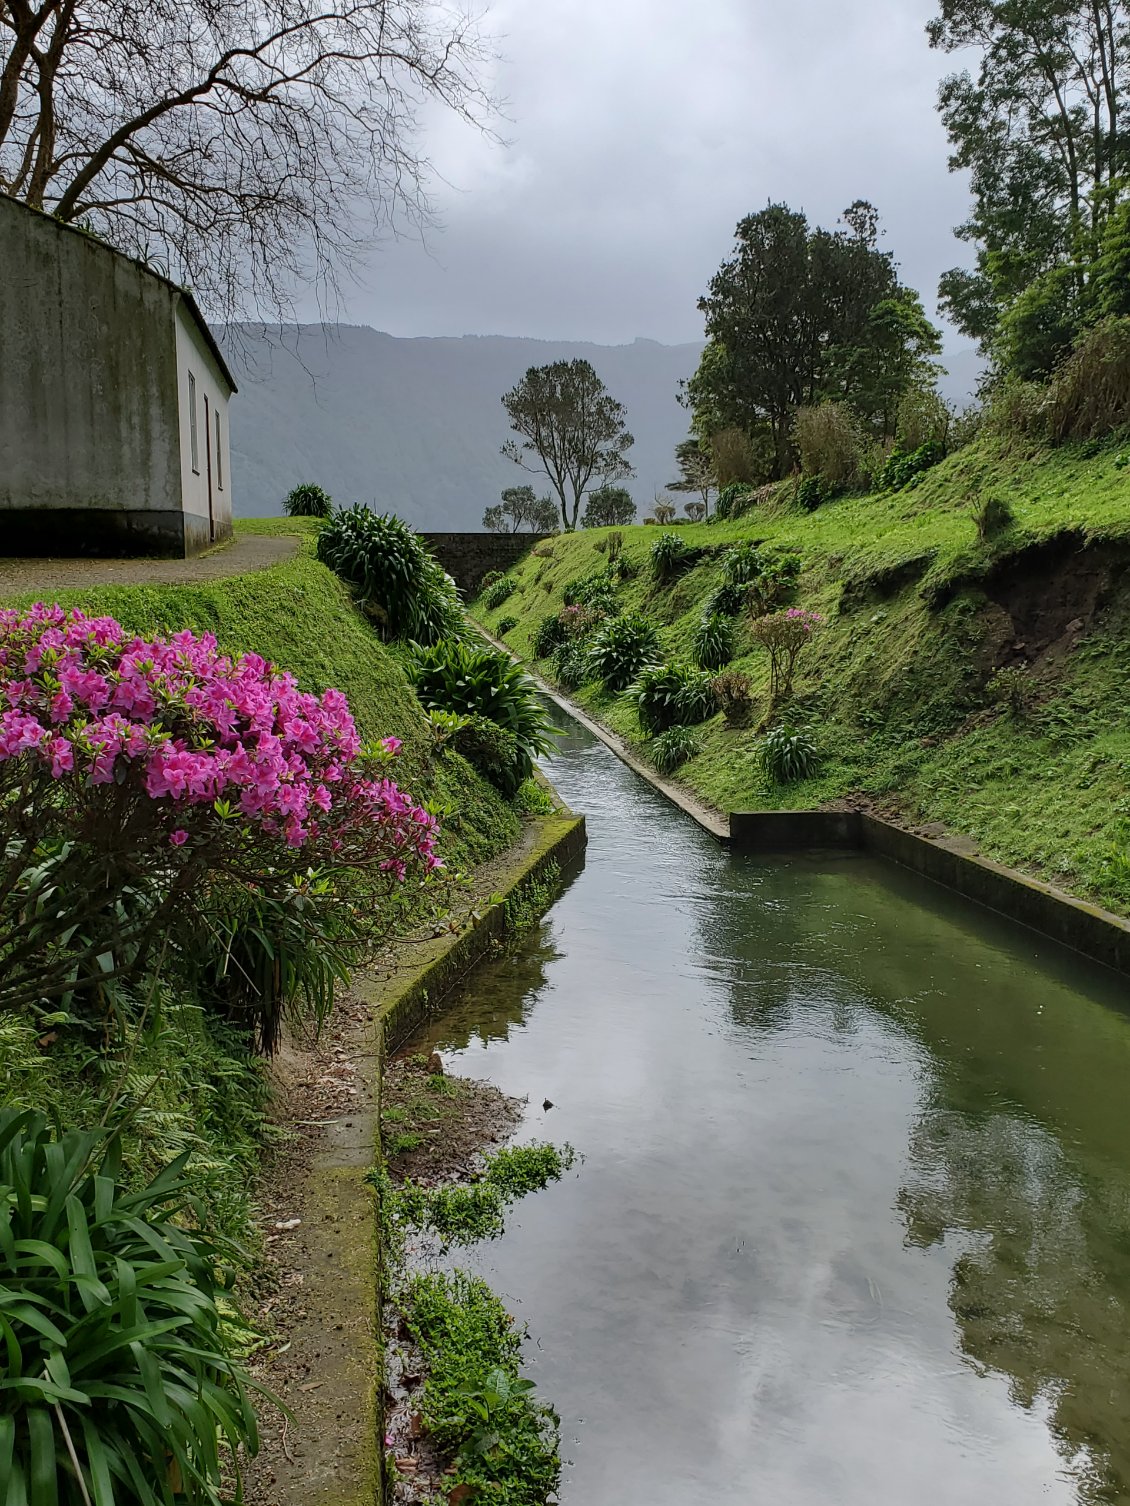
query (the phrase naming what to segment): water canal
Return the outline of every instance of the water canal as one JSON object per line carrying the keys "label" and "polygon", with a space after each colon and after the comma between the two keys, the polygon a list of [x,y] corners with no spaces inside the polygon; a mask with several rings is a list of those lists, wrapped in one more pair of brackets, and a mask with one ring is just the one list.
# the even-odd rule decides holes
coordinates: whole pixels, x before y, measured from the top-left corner
{"label": "water canal", "polygon": [[471,1257],[532,1333],[530,1373],[562,1413],[565,1506],[828,1506],[1130,1502],[1130,1031],[1124,982],[898,868],[859,855],[767,860],[728,854],[572,723],[546,769],[568,803],[589,817],[586,865],[520,952],[482,968],[426,1038],[455,1069],[530,1099],[525,1136],[572,1142],[586,1159],[576,1173],[515,1209],[506,1236]]}

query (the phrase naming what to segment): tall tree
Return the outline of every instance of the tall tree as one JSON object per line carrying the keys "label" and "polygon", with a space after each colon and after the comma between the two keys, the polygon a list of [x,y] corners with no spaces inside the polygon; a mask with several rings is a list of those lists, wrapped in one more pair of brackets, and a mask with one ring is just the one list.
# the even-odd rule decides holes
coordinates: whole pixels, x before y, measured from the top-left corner
{"label": "tall tree", "polygon": [[682,493],[696,493],[701,497],[704,516],[708,515],[710,497],[717,484],[712,456],[702,448],[697,437],[692,434],[689,438],[679,443],[674,450],[680,478],[667,484],[669,490]]}
{"label": "tall tree", "polygon": [[582,499],[591,488],[604,486],[634,474],[626,454],[635,441],[626,427],[624,406],[611,396],[588,360],[578,359],[529,368],[521,381],[501,398],[516,436],[503,445],[502,453],[525,469],[547,477],[558,502],[565,531],[575,530]]}
{"label": "tall tree", "polygon": [[491,106],[475,75],[488,54],[473,23],[421,0],[84,0],[0,0],[0,191],[93,232],[193,288],[210,312],[231,316],[255,307],[283,312],[295,281],[316,279],[326,294],[378,227],[407,216],[416,224],[428,220],[427,163],[413,142],[420,110],[436,102],[469,120],[483,122]]}
{"label": "tall tree", "polygon": [[686,388],[691,406],[708,414],[707,431],[736,428],[753,437],[768,430],[775,474],[782,475],[792,462],[792,432],[797,409],[828,399],[848,401],[882,432],[892,422],[899,392],[918,377],[941,342],[914,292],[900,285],[892,255],[878,249],[878,215],[872,205],[859,200],[846,210],[840,230],[811,229],[804,214],[777,203],[739,222],[734,255],[718,270],[699,306],[705,317],[708,343],[698,370]]}
{"label": "tall tree", "polygon": [[538,498],[532,486],[524,485],[502,490],[500,503],[486,509],[483,518],[483,528],[495,532],[518,532],[524,525],[534,532],[551,532],[556,525],[557,510],[549,496]]}
{"label": "tall tree", "polygon": [[1130,154],[1125,95],[1130,74],[1130,9],[1118,0],[942,0],[940,12],[928,25],[929,44],[944,51],[981,54],[976,76],[966,69],[942,80],[938,104],[951,144],[950,168],[969,171],[974,210],[956,234],[977,246],[975,270],[956,268],[941,277],[942,305],[957,325],[991,353],[1004,314],[1024,298],[1007,337],[1025,374],[1040,375],[1061,353],[1064,324],[1077,328],[1088,304],[1089,285],[1106,217],[1125,196]]}

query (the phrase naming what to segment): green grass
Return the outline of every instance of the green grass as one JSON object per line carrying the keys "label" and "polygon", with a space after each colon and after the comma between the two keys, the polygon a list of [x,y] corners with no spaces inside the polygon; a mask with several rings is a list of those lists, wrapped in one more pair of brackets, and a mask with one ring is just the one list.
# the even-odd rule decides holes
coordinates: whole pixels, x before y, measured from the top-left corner
{"label": "green grass", "polygon": [[[305,538],[295,559],[254,573],[197,584],[82,588],[55,593],[62,605],[112,616],[137,633],[171,632],[186,628],[214,633],[222,649],[232,652],[252,651],[293,672],[304,690],[319,692],[332,685],[346,693],[361,735],[368,741],[392,734],[404,741],[396,777],[439,812],[444,828],[440,851],[458,868],[484,861],[516,840],[521,821],[500,795],[455,752],[433,760],[431,734],[405,674],[399,652],[382,644],[353,607],[346,589],[336,576],[313,558],[314,519],[258,519],[237,522],[239,533],[297,534]],[[43,593],[30,591],[3,598],[4,605],[29,605]]]}
{"label": "green grass", "polygon": [[[1126,914],[1130,908],[1130,589],[1118,590],[1071,652],[1038,657],[1032,668],[1034,703],[1030,716],[1016,720],[994,701],[987,684],[1012,637],[1004,611],[986,595],[987,577],[1010,562],[1023,575],[1025,551],[1041,544],[1059,549],[1067,561],[1081,548],[1130,552],[1130,470],[1120,466],[1121,448],[1085,446],[1033,453],[983,440],[926,474],[918,486],[898,493],[840,498],[807,515],[789,506],[787,485],[770,506],[733,522],[679,527],[680,538],[712,553],[671,582],[653,580],[649,550],[662,530],[642,526],[620,530],[634,576],[616,589],[622,608],[644,612],[658,624],[664,657],[690,663],[705,600],[721,582],[720,550],[743,539],[798,552],[804,562],[796,601],[828,618],[818,639],[802,658],[791,722],[813,730],[821,758],[818,776],[781,787],[766,779],[757,756],[769,680],[766,656],[739,620],[732,670],[745,672],[753,682],[755,713],[748,728],[728,728],[719,714],[701,727],[701,751],[679,769],[679,777],[722,810],[813,806],[862,795],[913,820],[936,821],[976,839],[986,852]],[[512,569],[519,589],[497,611],[474,609],[488,630],[502,613],[520,618],[506,639],[515,652],[533,662],[532,638],[543,618],[562,609],[566,585],[604,565],[594,547],[604,530],[559,537]],[[646,747],[632,701],[589,682],[575,695],[582,704],[617,732]],[[978,542],[972,506],[990,495],[1010,504],[1015,526],[987,545]],[[1037,602],[1049,588],[1034,580],[1029,591]]]}
{"label": "green grass", "polygon": [[509,1506],[542,1506],[557,1488],[560,1474],[557,1415],[531,1398],[532,1387],[519,1376],[522,1335],[501,1303],[481,1279],[459,1270],[416,1276],[408,1285],[404,1303],[407,1325],[422,1352],[427,1368],[420,1409],[427,1429],[453,1466],[443,1485],[453,1492],[461,1485],[469,1486],[468,1500],[505,1502]]}

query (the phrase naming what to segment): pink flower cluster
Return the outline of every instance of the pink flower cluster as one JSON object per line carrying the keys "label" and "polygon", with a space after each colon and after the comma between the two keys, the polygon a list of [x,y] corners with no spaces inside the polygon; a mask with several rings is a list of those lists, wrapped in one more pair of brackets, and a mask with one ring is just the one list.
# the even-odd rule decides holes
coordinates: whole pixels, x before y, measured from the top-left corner
{"label": "pink flower cluster", "polygon": [[791,607],[783,614],[786,620],[804,628],[806,632],[811,633],[825,621],[823,614],[803,608]]}
{"label": "pink flower cluster", "polygon": [[[169,816],[169,841],[180,848],[227,811],[294,848],[317,847],[346,861],[377,859],[384,870],[402,879],[416,859],[429,871],[438,867],[436,821],[387,778],[362,773],[362,748],[345,696],[333,688],[317,696],[298,691],[294,679],[252,653],[234,659],[219,653],[214,637],[183,631],[167,639],[130,637],[116,621],[41,603],[24,612],[0,609],[0,764],[27,755],[39,761],[56,781],[74,777],[92,786],[134,782]],[[387,737],[378,749],[376,763],[389,763],[400,749],[399,740]]]}

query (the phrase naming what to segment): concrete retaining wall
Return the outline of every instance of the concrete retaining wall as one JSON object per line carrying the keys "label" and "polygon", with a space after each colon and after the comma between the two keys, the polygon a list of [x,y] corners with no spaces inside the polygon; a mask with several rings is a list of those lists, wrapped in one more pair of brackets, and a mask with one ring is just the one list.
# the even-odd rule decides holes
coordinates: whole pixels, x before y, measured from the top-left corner
{"label": "concrete retaining wall", "polygon": [[425,533],[420,536],[467,598],[477,594],[484,576],[492,571],[506,571],[513,566],[546,535],[526,532],[508,534],[482,533]]}
{"label": "concrete retaining wall", "polygon": [[866,851],[894,861],[1066,946],[1108,966],[1130,974],[1130,922],[979,855],[959,838],[934,839],[923,837],[863,812],[807,811],[734,812],[730,819],[730,843],[738,850],[773,852],[834,848]]}

